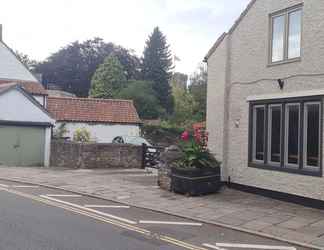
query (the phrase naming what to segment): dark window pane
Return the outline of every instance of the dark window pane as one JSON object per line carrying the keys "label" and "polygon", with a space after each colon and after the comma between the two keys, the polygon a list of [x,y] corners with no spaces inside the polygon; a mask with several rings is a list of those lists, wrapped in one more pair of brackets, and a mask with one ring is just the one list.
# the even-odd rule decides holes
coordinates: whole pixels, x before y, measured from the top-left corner
{"label": "dark window pane", "polygon": [[288,164],[296,164],[296,166],[299,162],[299,116],[300,112],[299,109],[299,105],[290,105],[288,106],[287,107],[287,115],[288,113],[287,122],[288,122],[287,127],[287,138],[288,136],[287,143],[287,160]]}
{"label": "dark window pane", "polygon": [[281,159],[280,155],[281,135],[281,106],[273,106],[271,107],[270,108],[269,119],[270,123],[269,128],[269,135],[270,155],[270,161],[273,162],[280,163],[280,159]]}
{"label": "dark window pane", "polygon": [[254,136],[255,134],[254,143],[254,156],[256,160],[264,160],[264,140],[265,130],[264,126],[265,112],[264,107],[256,107],[255,110],[255,117]]}
{"label": "dark window pane", "polygon": [[320,112],[320,108],[319,104],[307,104],[305,109],[306,113],[306,137],[305,135],[306,141],[306,160],[307,166],[318,167],[319,165],[319,136],[320,136],[319,132]]}

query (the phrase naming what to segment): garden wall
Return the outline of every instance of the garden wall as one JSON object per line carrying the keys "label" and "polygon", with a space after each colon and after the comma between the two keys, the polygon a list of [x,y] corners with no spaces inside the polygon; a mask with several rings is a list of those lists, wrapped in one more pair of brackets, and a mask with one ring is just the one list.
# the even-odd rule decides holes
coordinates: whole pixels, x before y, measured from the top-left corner
{"label": "garden wall", "polygon": [[121,144],[86,143],[79,143],[67,141],[56,140],[52,140],[51,147],[50,165],[53,167],[82,168],[142,168],[142,146],[127,145]]}

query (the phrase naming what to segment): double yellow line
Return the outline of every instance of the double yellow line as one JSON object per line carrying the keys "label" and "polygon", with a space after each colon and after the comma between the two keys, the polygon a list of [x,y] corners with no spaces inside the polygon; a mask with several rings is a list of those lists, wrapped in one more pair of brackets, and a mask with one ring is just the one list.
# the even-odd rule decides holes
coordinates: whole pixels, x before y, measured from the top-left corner
{"label": "double yellow line", "polygon": [[95,219],[102,222],[106,223],[131,231],[139,233],[149,238],[153,238],[181,247],[185,249],[196,250],[208,250],[205,248],[199,247],[167,236],[155,234],[145,229],[125,223],[112,219],[105,218],[105,217],[88,212],[77,208],[51,201],[45,199],[37,196],[24,193],[6,188],[0,188],[0,189],[16,195],[36,201],[52,206],[60,208],[85,216]]}

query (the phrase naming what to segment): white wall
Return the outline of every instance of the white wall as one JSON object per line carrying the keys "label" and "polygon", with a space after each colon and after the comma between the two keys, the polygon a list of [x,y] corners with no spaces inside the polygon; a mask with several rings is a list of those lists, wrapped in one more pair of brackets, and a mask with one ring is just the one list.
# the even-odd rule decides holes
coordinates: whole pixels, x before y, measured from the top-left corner
{"label": "white wall", "polygon": [[45,134],[44,157],[44,165],[45,167],[49,167],[50,165],[50,160],[51,144],[51,137],[52,135],[50,126],[45,129]]}
{"label": "white wall", "polygon": [[46,96],[38,95],[33,95],[33,96],[40,104],[46,108],[46,104],[45,102],[45,106],[44,104],[45,99],[44,101],[45,97]]}
{"label": "white wall", "polygon": [[223,41],[219,45],[217,49],[210,57],[208,61],[208,74],[207,97],[207,130],[209,133],[208,147],[218,160],[223,163],[222,174],[222,180],[226,180],[227,178],[225,163],[224,146],[224,137],[225,133],[224,129],[225,115],[225,103],[226,81],[226,69],[227,63],[228,41],[226,36]]}
{"label": "white wall", "polygon": [[[139,125],[129,125],[115,124],[117,125],[111,124],[101,124],[81,123],[66,123],[66,127],[68,131],[68,133],[64,136],[69,136],[72,140],[74,132],[79,128],[85,128],[89,131],[91,135],[91,139],[97,142],[102,143],[110,143],[117,136],[125,135],[132,136],[139,136],[140,134],[140,130]],[[58,128],[62,123],[58,122],[57,124],[56,122],[55,128]]]}
{"label": "white wall", "polygon": [[0,96],[0,120],[11,121],[33,122],[50,123],[54,124],[55,121],[46,114],[41,108],[36,105],[23,94],[16,89],[12,89],[5,93]]}

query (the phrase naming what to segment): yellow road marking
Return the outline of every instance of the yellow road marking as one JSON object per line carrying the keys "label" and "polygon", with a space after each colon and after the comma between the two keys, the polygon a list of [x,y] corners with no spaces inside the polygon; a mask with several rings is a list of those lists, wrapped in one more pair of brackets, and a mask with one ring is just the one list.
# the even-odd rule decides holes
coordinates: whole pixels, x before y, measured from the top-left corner
{"label": "yellow road marking", "polygon": [[130,220],[116,216],[115,216],[111,214],[106,213],[98,211],[97,210],[85,207],[72,203],[61,200],[55,198],[49,197],[46,195],[40,195],[40,197],[56,202],[73,207],[93,213],[107,217],[111,218],[109,219],[114,219],[120,221],[130,224],[134,224],[132,225],[138,224],[134,221]]}
{"label": "yellow road marking", "polygon": [[[15,190],[11,190],[3,188],[0,188],[1,189],[13,194],[27,198],[36,201],[52,206],[65,209],[66,210],[95,219],[99,221],[113,225],[122,228],[132,231],[137,232],[148,237],[154,236],[154,233],[142,228],[124,223],[111,219],[105,218],[105,217],[90,213],[80,209],[48,200],[32,195],[20,192]],[[179,246],[185,249],[194,250],[207,250],[206,248],[202,248],[167,236],[160,235],[158,238],[162,241],[164,241],[174,245]]]}

